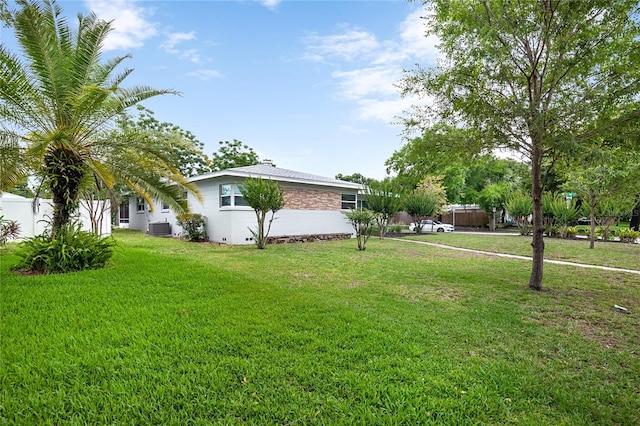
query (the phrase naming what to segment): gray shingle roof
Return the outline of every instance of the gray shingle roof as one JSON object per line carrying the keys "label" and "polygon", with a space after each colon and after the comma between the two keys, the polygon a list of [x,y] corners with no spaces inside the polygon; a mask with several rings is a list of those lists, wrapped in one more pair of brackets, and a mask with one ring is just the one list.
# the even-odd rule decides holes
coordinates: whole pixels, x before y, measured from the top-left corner
{"label": "gray shingle roof", "polygon": [[231,176],[250,177],[260,177],[283,181],[305,183],[317,185],[321,185],[336,186],[344,188],[360,189],[361,185],[354,183],[316,175],[275,167],[271,164],[267,163],[261,163],[263,164],[233,168],[195,177],[190,179],[193,181],[227,175]]}

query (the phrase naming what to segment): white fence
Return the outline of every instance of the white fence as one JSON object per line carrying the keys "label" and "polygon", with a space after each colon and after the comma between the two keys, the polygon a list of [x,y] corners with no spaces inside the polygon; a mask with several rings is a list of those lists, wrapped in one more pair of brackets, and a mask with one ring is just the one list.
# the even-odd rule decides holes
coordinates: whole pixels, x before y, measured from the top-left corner
{"label": "white fence", "polygon": [[[26,238],[41,234],[45,231],[47,224],[51,220],[53,213],[53,202],[49,199],[37,199],[34,210],[34,200],[7,193],[0,194],[0,215],[5,220],[13,220],[20,224],[20,232],[19,239]],[[100,210],[105,202],[103,219],[97,223],[100,235],[107,236],[111,234],[111,223],[109,201],[93,202],[95,212]],[[92,223],[88,203],[84,201],[80,203],[79,214],[75,219],[79,220],[82,225],[82,229],[88,231],[92,231]]]}

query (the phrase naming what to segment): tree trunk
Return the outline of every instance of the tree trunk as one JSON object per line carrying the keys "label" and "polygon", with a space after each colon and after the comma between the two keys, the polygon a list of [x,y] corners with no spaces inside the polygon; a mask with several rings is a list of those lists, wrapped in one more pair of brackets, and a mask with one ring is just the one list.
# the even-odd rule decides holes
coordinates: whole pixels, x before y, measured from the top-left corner
{"label": "tree trunk", "polygon": [[64,226],[70,223],[72,215],[78,207],[78,197],[81,181],[84,175],[84,170],[82,160],[72,151],[63,148],[59,148],[45,155],[45,166],[53,199],[52,238],[56,236]]}
{"label": "tree trunk", "polygon": [[595,229],[596,225],[595,220],[595,204],[591,203],[590,204],[590,239],[589,237],[590,243],[590,249],[594,249],[595,243]]}
{"label": "tree trunk", "polygon": [[630,228],[636,231],[640,231],[640,202],[638,202],[634,208],[632,214],[630,222]]}
{"label": "tree trunk", "polygon": [[542,197],[543,191],[541,175],[542,175],[542,151],[538,144],[535,144],[533,149],[532,162],[532,192],[531,192],[533,203],[533,236],[531,245],[533,249],[532,258],[532,268],[529,285],[529,288],[538,291],[542,290],[543,269],[544,255],[544,229],[542,203]]}
{"label": "tree trunk", "polygon": [[264,249],[266,245],[266,239],[264,230],[264,226],[266,217],[266,212],[259,212],[261,213],[256,212],[258,217],[258,232],[257,239],[258,237],[257,245],[258,249]]}

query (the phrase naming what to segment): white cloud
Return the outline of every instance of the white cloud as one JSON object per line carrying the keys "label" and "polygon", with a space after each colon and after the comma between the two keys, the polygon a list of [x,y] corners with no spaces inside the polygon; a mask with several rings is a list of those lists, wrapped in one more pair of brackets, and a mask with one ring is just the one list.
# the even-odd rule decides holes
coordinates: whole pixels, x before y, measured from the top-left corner
{"label": "white cloud", "polygon": [[190,49],[183,51],[180,56],[182,58],[190,61],[197,64],[202,64],[203,60],[201,55],[198,49]]}
{"label": "white cloud", "polygon": [[182,59],[188,60],[197,64],[201,64],[204,62],[199,49],[194,48],[183,50],[177,49],[177,46],[182,43],[197,39],[196,38],[195,32],[192,31],[187,33],[183,32],[170,33],[165,41],[160,44],[160,48],[171,54],[177,55]]}
{"label": "white cloud", "polygon": [[426,36],[425,18],[426,10],[419,9],[408,15],[401,25],[400,35],[402,43],[402,51],[409,57],[434,63],[440,53],[436,47],[440,40],[434,35]]}
{"label": "white cloud", "polygon": [[322,35],[314,34],[305,38],[306,49],[304,59],[309,61],[330,64],[337,68],[331,75],[338,89],[337,96],[353,102],[356,108],[355,115],[361,120],[377,120],[391,122],[414,104],[424,104],[424,100],[406,98],[402,99],[395,85],[402,77],[402,69],[412,67],[417,62],[426,65],[434,64],[439,55],[436,47],[438,40],[435,36],[425,37],[425,20],[421,18],[426,12],[421,8],[407,15],[399,26],[396,37],[388,40],[380,40],[373,34],[362,29],[356,29],[344,26],[341,32],[330,35]]}
{"label": "white cloud", "polygon": [[174,48],[182,42],[192,40],[196,38],[195,34],[192,30],[191,32],[185,33],[178,32],[176,33],[172,33],[168,35],[166,40],[159,46],[169,53],[176,54],[180,52]]}
{"label": "white cloud", "polygon": [[270,9],[276,9],[278,5],[283,1],[281,0],[255,0],[257,1],[265,6]]}
{"label": "white cloud", "polygon": [[141,47],[147,39],[151,38],[157,34],[156,24],[150,21],[145,17],[153,15],[153,9],[141,6],[137,1],[125,0],[86,0],[87,7],[91,10],[101,19],[110,21],[114,21],[112,25],[113,30],[108,35],[105,42],[104,50],[128,49]]}
{"label": "white cloud", "polygon": [[188,76],[197,78],[203,80],[209,80],[223,77],[223,74],[216,70],[208,69],[202,69],[196,71],[187,73],[186,75]]}
{"label": "white cloud", "polygon": [[318,62],[325,61],[335,58],[350,61],[363,57],[369,57],[380,45],[374,35],[357,29],[347,29],[345,33],[326,36],[322,36],[315,34],[308,36],[305,40],[307,47],[307,52],[305,59],[312,60]]}
{"label": "white cloud", "polygon": [[337,71],[332,73],[332,77],[337,79],[342,90],[340,95],[347,99],[356,100],[375,95],[382,96],[392,96],[398,93],[393,84],[398,80],[399,76],[398,70],[387,67],[373,67],[369,68],[364,68],[347,71]]}
{"label": "white cloud", "polygon": [[357,114],[358,118],[365,121],[374,120],[389,122],[393,121],[399,114],[410,109],[413,104],[415,104],[415,100],[397,97],[384,99],[378,98],[367,98],[359,100]]}

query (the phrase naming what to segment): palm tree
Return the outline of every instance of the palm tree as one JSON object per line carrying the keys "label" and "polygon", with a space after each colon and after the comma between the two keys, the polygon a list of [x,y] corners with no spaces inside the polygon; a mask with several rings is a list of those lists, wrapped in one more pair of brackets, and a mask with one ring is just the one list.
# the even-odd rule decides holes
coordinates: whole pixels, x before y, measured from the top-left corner
{"label": "palm tree", "polygon": [[6,27],[13,28],[22,56],[10,52],[4,45],[0,45],[0,156],[3,168],[0,190],[7,190],[29,171],[41,176],[50,189],[54,203],[53,234],[69,221],[78,204],[79,195],[83,185],[98,183],[109,189],[118,181],[125,184],[149,201],[153,198],[165,201],[178,212],[186,211],[185,190],[198,194],[195,185],[189,183],[173,163],[163,147],[138,132],[114,132],[116,121],[128,108],[157,95],[176,93],[170,90],[158,90],[145,86],[122,88],[121,84],[133,70],[115,71],[129,55],[101,62],[101,51],[112,24],[99,19],[94,14],[78,15],[77,29],[70,28],[55,0],[17,0],[18,10],[9,11],[6,2],[0,3],[0,15]]}

